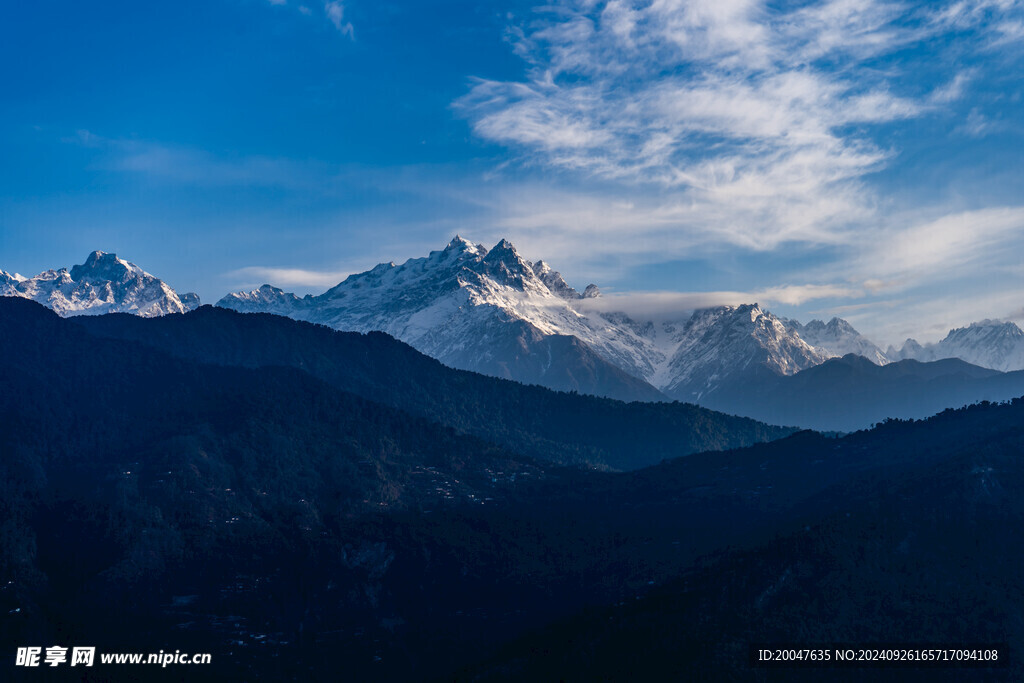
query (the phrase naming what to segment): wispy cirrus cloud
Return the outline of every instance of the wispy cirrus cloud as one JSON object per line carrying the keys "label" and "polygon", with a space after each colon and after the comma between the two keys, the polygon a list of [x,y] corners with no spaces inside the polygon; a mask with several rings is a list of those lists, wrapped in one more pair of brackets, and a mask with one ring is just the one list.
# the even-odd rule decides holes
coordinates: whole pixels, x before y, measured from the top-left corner
{"label": "wispy cirrus cloud", "polygon": [[[525,168],[541,168],[556,183],[513,192],[495,202],[496,223],[533,251],[589,262],[594,277],[641,272],[648,263],[726,263],[737,254],[803,255],[787,273],[773,267],[743,280],[761,287],[699,295],[641,294],[641,303],[674,306],[758,301],[796,311],[811,301],[845,310],[885,337],[966,311],[993,317],[1004,315],[1006,287],[1019,292],[1020,282],[1004,271],[1024,246],[1023,210],[1006,195],[990,198],[955,191],[959,161],[967,156],[964,139],[1014,134],[1007,107],[995,103],[1017,97],[1011,78],[1020,71],[1021,51],[1011,37],[1024,34],[1024,3],[1014,0],[948,0],[932,3],[891,0],[812,0],[808,2],[769,2],[765,0],[561,0],[511,27],[508,38],[528,69],[519,80],[478,79],[455,105],[480,139],[505,146]],[[951,173],[949,192],[925,192],[915,177],[943,178],[931,164],[936,161]],[[896,293],[906,306],[900,311],[886,305]],[[916,158],[901,156],[905,144],[913,144]],[[701,279],[682,275],[679,279],[697,285]]]}
{"label": "wispy cirrus cloud", "polygon": [[912,283],[937,279],[946,281],[969,274],[986,271],[997,266],[1021,262],[1018,255],[1024,246],[1024,207],[993,207],[984,209],[952,213],[927,221],[914,224],[893,233],[863,249],[860,257],[854,264],[857,273],[867,273],[879,278],[896,278],[895,283]]}
{"label": "wispy cirrus cloud", "polygon": [[[351,22],[345,20],[345,3],[341,0],[326,0],[322,3],[324,16],[341,34],[354,39],[354,28]],[[313,14],[313,10],[306,4],[299,2],[291,2],[297,8],[300,13],[309,16]],[[268,0],[269,4],[276,6],[284,6],[290,4],[288,0]]]}
{"label": "wispy cirrus cloud", "polygon": [[890,55],[941,35],[973,44],[981,39],[963,37],[966,31],[991,35],[1019,12],[1016,3],[998,0],[953,2],[938,6],[876,0],[832,0],[796,6],[752,0],[656,0],[652,2],[565,0],[511,33],[516,52],[529,64],[528,78],[520,81],[477,80],[455,107],[468,118],[477,136],[515,149],[524,161],[627,184],[647,184],[674,191],[674,202],[692,207],[693,220],[678,229],[708,231],[719,225],[721,242],[766,250],[793,241],[842,241],[876,209],[877,197],[863,179],[882,168],[898,151],[872,136],[873,127],[917,119],[962,98],[973,74],[952,70],[947,81],[924,88]]}
{"label": "wispy cirrus cloud", "polygon": [[199,149],[132,140],[110,140],[105,145],[111,154],[107,162],[115,170],[139,173],[171,182],[207,186],[289,187],[298,188],[313,184],[318,179],[317,170],[308,163],[299,163],[286,159],[261,156],[248,156],[237,158],[227,158]]}
{"label": "wispy cirrus cloud", "polygon": [[250,266],[234,270],[224,274],[224,277],[236,282],[242,287],[255,287],[264,284],[270,284],[280,287],[333,287],[350,275],[350,271],[321,271],[296,268],[278,267]]}
{"label": "wispy cirrus cloud", "polygon": [[340,33],[351,38],[354,37],[354,31],[352,23],[344,20],[345,10],[344,4],[339,0],[330,0],[324,3],[324,10],[328,19]]}
{"label": "wispy cirrus cloud", "polygon": [[754,302],[752,293],[736,291],[684,292],[664,291],[656,291],[650,292],[638,291],[618,294],[606,294],[600,297],[581,300],[575,305],[582,314],[599,313],[625,313],[638,319],[676,318],[686,315],[695,310],[719,306],[736,305]]}
{"label": "wispy cirrus cloud", "polygon": [[799,306],[810,301],[825,299],[838,299],[856,297],[861,297],[865,294],[863,289],[847,286],[832,284],[805,284],[803,285],[787,285],[772,287],[760,290],[754,293],[757,300],[794,306]]}
{"label": "wispy cirrus cloud", "polygon": [[767,307],[775,304],[800,305],[814,300],[843,298],[862,295],[860,290],[834,285],[805,284],[801,285],[787,285],[752,291],[727,291],[681,292],[667,291],[614,293],[579,301],[577,305],[582,312],[597,312],[601,313],[624,312],[639,318],[677,317],[681,314],[708,307],[757,303]]}

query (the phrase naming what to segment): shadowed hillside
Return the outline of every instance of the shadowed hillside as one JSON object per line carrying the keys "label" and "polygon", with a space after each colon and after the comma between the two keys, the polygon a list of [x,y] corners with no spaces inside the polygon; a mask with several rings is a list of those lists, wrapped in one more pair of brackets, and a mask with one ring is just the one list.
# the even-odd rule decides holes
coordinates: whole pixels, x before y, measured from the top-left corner
{"label": "shadowed hillside", "polygon": [[93,334],[124,339],[151,346],[183,358],[224,365],[296,367],[339,388],[480,437],[538,459],[630,470],[693,452],[731,448],[782,437],[793,430],[769,426],[747,419],[732,417],[687,404],[639,403],[625,404],[607,399],[563,393],[504,381],[446,367],[382,333],[363,334],[336,332],[327,328],[267,314],[242,314],[206,306],[190,314],[146,320],[128,315],[73,319]]}

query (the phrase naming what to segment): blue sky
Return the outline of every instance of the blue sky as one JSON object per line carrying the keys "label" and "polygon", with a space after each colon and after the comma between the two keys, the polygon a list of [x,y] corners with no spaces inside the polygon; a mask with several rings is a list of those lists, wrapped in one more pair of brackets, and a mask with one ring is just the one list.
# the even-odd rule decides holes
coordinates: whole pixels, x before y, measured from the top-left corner
{"label": "blue sky", "polygon": [[841,315],[881,343],[939,339],[948,328],[984,318],[1024,319],[1024,72],[1024,7],[1012,0],[956,0],[943,2],[694,0],[522,2],[207,0],[203,2],[7,3],[0,24],[0,58],[6,66],[0,96],[0,268],[25,274],[81,262],[92,249],[115,251],[183,291],[196,290],[207,301],[267,281],[297,292],[317,292],[380,261],[400,261],[443,246],[456,232],[489,245],[508,236],[527,258],[547,260],[579,288],[593,281],[628,310],[648,312],[751,300],[797,319]]}

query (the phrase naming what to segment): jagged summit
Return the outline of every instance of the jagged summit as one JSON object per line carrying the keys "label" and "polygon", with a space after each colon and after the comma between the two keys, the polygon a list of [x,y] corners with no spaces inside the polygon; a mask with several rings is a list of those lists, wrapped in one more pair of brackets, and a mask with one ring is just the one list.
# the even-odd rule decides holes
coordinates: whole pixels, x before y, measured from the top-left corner
{"label": "jagged summit", "polygon": [[0,291],[3,291],[3,287],[12,286],[17,283],[22,282],[27,279],[23,276],[17,273],[10,273],[1,269],[0,270]]}
{"label": "jagged summit", "polygon": [[531,265],[534,273],[548,288],[552,293],[561,298],[567,300],[573,300],[582,298],[580,294],[566,282],[560,273],[554,270],[545,261],[541,260]]}
{"label": "jagged summit", "polygon": [[697,402],[718,388],[739,381],[750,373],[766,371],[781,375],[790,375],[823,362],[826,356],[789,331],[780,319],[753,303],[734,306],[720,306],[696,311],[684,325],[678,336],[683,340],[669,362],[669,380],[665,390],[671,395]]}
{"label": "jagged summit", "polygon": [[916,340],[909,338],[904,341],[902,346],[898,349],[891,345],[887,350],[886,354],[890,361],[896,361],[908,359],[916,359],[921,355],[923,348]]}
{"label": "jagged summit", "polygon": [[812,320],[805,325],[794,320],[784,319],[783,323],[810,345],[815,347],[827,357],[842,357],[852,353],[864,357],[878,365],[884,365],[890,361],[890,355],[862,335],[847,321],[836,316],[827,322],[820,320]]}
{"label": "jagged summit", "polygon": [[1005,372],[1024,369],[1024,331],[1011,321],[985,319],[966,326],[950,330],[946,337],[936,344],[922,345],[912,339],[908,339],[900,350],[895,351],[894,359],[914,359],[924,362],[948,358],[958,358],[972,364]]}
{"label": "jagged summit", "polygon": [[119,258],[113,253],[94,251],[88,255],[84,263],[69,269],[47,270],[32,278],[3,274],[0,278],[0,295],[27,298],[47,306],[63,316],[123,312],[149,317],[175,313],[182,313],[200,306],[199,296],[194,293],[179,295],[163,281],[147,273],[135,264]]}
{"label": "jagged summit", "polygon": [[[298,297],[275,287],[228,295],[218,305],[242,311],[267,311],[353,331],[383,330],[452,366],[541,383],[556,364],[547,341],[558,336],[575,338],[600,360],[677,398],[702,401],[718,388],[749,373],[765,371],[777,375],[791,375],[835,357],[857,354],[880,366],[905,357],[924,361],[956,356],[976,365],[1003,370],[1024,368],[1024,333],[1015,324],[988,320],[955,330],[940,344],[922,348],[910,339],[901,351],[884,352],[841,317],[802,323],[778,318],[755,303],[709,308],[660,320],[638,320],[623,312],[598,311],[579,302],[600,296],[600,290],[593,283],[578,293],[547,260],[527,261],[510,240],[502,239],[489,250],[457,234],[443,250],[399,264],[381,264],[364,273],[356,274],[319,296]],[[529,374],[521,369],[531,363]]]}
{"label": "jagged summit", "polygon": [[[583,302],[601,296],[598,286],[589,283],[581,294],[545,260],[527,261],[508,238],[499,240],[491,249],[456,234],[442,249],[401,263],[387,262],[355,274],[320,295],[297,296],[269,283],[251,291],[228,294],[217,305],[243,312],[269,312],[345,330],[386,332],[451,366],[547,386],[629,399],[673,398],[704,402],[722,387],[741,385],[753,374],[792,375],[832,358],[856,354],[880,365],[903,358],[924,361],[953,358],[1000,371],[1024,369],[1024,332],[1014,322],[984,320],[953,330],[940,343],[923,346],[909,338],[900,349],[883,352],[841,317],[802,323],[776,317],[756,303],[708,308],[649,320]],[[145,317],[188,311],[201,305],[196,293],[178,294],[158,278],[111,252],[93,251],[78,266],[45,271],[32,278],[0,270],[0,295],[31,298],[66,316],[124,311]]]}
{"label": "jagged summit", "polygon": [[503,238],[484,256],[480,263],[482,267],[476,271],[482,275],[486,274],[504,284],[516,287],[521,290],[528,288],[537,277],[529,263],[520,256],[512,243]]}
{"label": "jagged summit", "polygon": [[[441,251],[431,251],[426,259],[429,260],[436,255],[450,254],[454,253],[459,257],[465,257],[481,259],[487,256],[489,251],[484,244],[474,242],[457,234]],[[401,265],[422,261],[422,258],[411,258]]]}
{"label": "jagged summit", "polygon": [[528,267],[526,261],[521,257],[513,244],[506,239],[502,239],[484,255],[482,261],[491,264],[503,264],[507,266],[522,269]]}
{"label": "jagged summit", "polygon": [[809,322],[804,329],[812,329],[820,331],[826,331],[832,334],[859,334],[855,328],[847,321],[834,316],[826,323],[816,319]]}
{"label": "jagged summit", "polygon": [[[345,330],[386,332],[451,366],[553,386],[567,364],[589,377],[619,372],[668,391],[675,397],[694,398],[735,374],[733,370],[764,366],[774,372],[793,373],[824,359],[757,304],[684,314],[669,322],[636,321],[624,313],[593,312],[580,307],[580,300],[600,297],[600,289],[591,283],[581,294],[544,260],[531,263],[505,238],[489,250],[458,235],[443,249],[398,265],[381,266],[352,276],[319,296],[299,298],[274,287],[225,296],[217,305],[241,311],[269,311]],[[579,385],[578,390],[610,395],[598,381]],[[564,388],[566,379],[561,374],[556,388]]]}
{"label": "jagged summit", "polygon": [[481,244],[475,244],[468,240],[457,234],[446,246],[441,253],[465,253],[485,255],[488,250]]}
{"label": "jagged summit", "polygon": [[73,266],[69,273],[72,280],[80,281],[88,279],[94,281],[121,281],[137,275],[149,275],[137,266],[119,258],[116,254],[99,251],[94,251],[87,258],[83,264]]}

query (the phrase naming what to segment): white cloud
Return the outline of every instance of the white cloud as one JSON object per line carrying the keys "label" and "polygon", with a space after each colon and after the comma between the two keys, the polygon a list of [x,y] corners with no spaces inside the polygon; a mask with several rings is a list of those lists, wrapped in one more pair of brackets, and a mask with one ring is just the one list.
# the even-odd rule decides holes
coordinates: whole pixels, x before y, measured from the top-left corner
{"label": "white cloud", "polygon": [[[201,150],[135,140],[110,140],[84,131],[66,141],[95,151],[95,167],[137,173],[154,186],[194,185],[205,188],[272,188],[289,199],[328,204],[343,193],[370,187],[390,195],[423,198],[422,210],[402,212],[377,208],[369,212],[333,211],[323,220],[324,233],[345,234],[346,251],[357,238],[365,242],[358,253],[334,252],[323,270],[255,265],[232,272],[232,282],[247,289],[266,283],[318,292],[376,263],[420,255],[440,247],[456,232],[491,245],[506,236],[529,258],[544,258],[578,288],[591,281],[604,288],[611,309],[672,312],[713,305],[757,302],[798,319],[849,312],[858,329],[879,342],[901,342],[907,335],[931,341],[950,328],[983,317],[1000,318],[1019,307],[1024,286],[1019,254],[1024,253],[1024,205],[965,210],[954,203],[922,211],[919,206],[869,221],[866,213],[855,231],[823,230],[813,211],[827,204],[783,202],[766,191],[762,210],[792,211],[784,232],[792,239],[827,245],[820,258],[799,258],[785,274],[758,266],[775,258],[770,254],[752,255],[781,233],[758,232],[732,222],[739,213],[726,203],[702,205],[672,191],[638,192],[614,182],[573,190],[540,181],[483,181],[453,167],[406,167],[402,172],[270,157],[218,155]],[[645,289],[644,266],[678,260],[713,264],[706,292],[615,294],[615,285]],[[720,246],[724,236],[752,259],[742,270],[743,285],[729,280],[730,267],[718,268],[721,254],[727,264],[738,250]],[[820,200],[858,210],[855,198],[838,192]],[[701,280],[681,273],[680,281],[690,290],[701,288]],[[310,256],[306,253],[283,260],[298,265]],[[896,296],[903,303],[897,309],[884,308]],[[750,202],[745,209],[752,215],[758,205]],[[247,258],[231,267],[255,262]]]}
{"label": "white cloud", "polygon": [[859,273],[879,278],[898,278],[905,283],[933,279],[949,280],[970,273],[982,272],[1008,257],[1019,262],[1018,254],[1024,240],[1024,207],[998,207],[949,214],[934,220],[914,225],[889,235],[866,250],[855,266]]}
{"label": "white cloud", "polygon": [[351,23],[344,20],[344,15],[345,9],[343,3],[339,0],[330,0],[324,3],[325,12],[328,18],[338,31],[347,36],[353,37],[353,27]]}
{"label": "white cloud", "polygon": [[[922,341],[936,341],[952,328],[985,318],[1002,318],[1019,306],[1024,294],[1024,274],[1019,255],[1024,252],[1024,206],[1008,206],[965,211],[951,211],[925,219],[904,216],[891,218],[889,223],[864,234],[862,243],[845,247],[843,257],[837,262],[806,269],[801,275],[810,280],[830,279],[834,282],[847,282],[852,293],[861,290],[860,301],[830,308],[832,316],[851,312],[850,321],[877,343],[900,343],[909,336]],[[820,316],[822,310],[809,312]]]}
{"label": "white cloud", "polygon": [[656,319],[664,317],[678,318],[698,309],[727,305],[738,305],[755,301],[751,293],[726,291],[700,292],[634,292],[618,294],[605,294],[600,297],[581,300],[576,305],[582,313],[625,313],[637,319]]}
{"label": "white cloud", "polygon": [[962,124],[956,128],[956,131],[968,136],[976,138],[981,138],[1001,128],[1001,126],[980,112],[978,108],[973,108],[968,115]]}
{"label": "white cloud", "polygon": [[351,273],[343,271],[318,271],[294,268],[250,266],[234,270],[224,275],[228,278],[246,283],[240,286],[254,287],[264,284],[270,284],[280,287],[332,287],[345,279]]}
{"label": "white cloud", "polygon": [[[527,251],[540,254],[554,263],[614,263],[619,273],[589,269],[593,277],[616,277],[625,268],[676,259],[708,258],[721,251],[721,242],[751,250],[764,250],[778,244],[780,239],[837,245],[856,242],[856,235],[822,228],[821,214],[841,210],[851,217],[860,217],[862,210],[848,193],[838,192],[817,201],[785,201],[772,194],[770,186],[749,186],[713,190],[721,195],[720,204],[701,204],[665,192],[652,195],[614,188],[604,190],[574,191],[528,183],[496,188],[475,188],[476,197],[467,197],[465,201],[475,201],[489,218],[486,238],[507,236]],[[747,227],[770,215],[787,215],[785,227],[774,230]],[[737,192],[746,191],[742,213],[724,193]],[[736,220],[742,214],[747,222]]]}
{"label": "white cloud", "polygon": [[[324,11],[324,15],[331,24],[343,35],[354,38],[354,29],[351,22],[345,20],[345,4],[343,0],[324,0],[323,5]],[[304,4],[293,5],[302,15],[309,16],[313,13],[310,7]],[[276,6],[284,6],[288,4],[288,0],[268,0],[269,4]]]}
{"label": "white cloud", "polygon": [[994,40],[991,42],[990,47],[1001,47],[1007,45],[1014,45],[1019,49],[1024,36],[1024,20],[1016,19],[1001,22],[996,28],[997,34]]}
{"label": "white cloud", "polygon": [[824,299],[851,298],[858,298],[864,295],[863,290],[855,288],[831,284],[807,284],[803,285],[787,285],[768,288],[755,292],[754,296],[757,300],[794,306],[798,306],[810,301]]}
{"label": "white cloud", "polygon": [[529,78],[519,81],[477,80],[456,106],[470,121],[477,136],[517,149],[526,161],[629,185],[645,184],[674,192],[676,206],[688,206],[690,216],[675,227],[706,234],[714,225],[720,242],[764,250],[795,241],[834,243],[848,239],[850,230],[874,213],[878,200],[862,179],[883,167],[896,151],[876,142],[864,127],[917,118],[962,99],[975,73],[957,72],[950,81],[926,93],[896,67],[881,69],[874,60],[938,35],[962,32],[966,27],[995,26],[1013,3],[996,1],[953,4],[938,10],[883,0],[825,0],[793,10],[760,0],[653,0],[649,2],[564,0],[537,22],[513,32],[516,52],[529,64]]}
{"label": "white cloud", "polygon": [[1014,309],[1019,307],[1021,297],[1019,291],[986,292],[968,292],[939,299],[903,301],[899,305],[884,311],[877,305],[871,312],[869,324],[859,330],[881,346],[892,344],[899,347],[906,338],[913,338],[921,343],[938,342],[952,329],[985,319],[1012,319]]}
{"label": "white cloud", "polygon": [[577,304],[581,311],[608,312],[625,312],[640,319],[666,317],[676,317],[699,309],[717,306],[759,303],[763,308],[774,304],[799,305],[813,300],[855,297],[863,294],[859,290],[831,285],[806,284],[802,285],[789,285],[753,291],[670,292],[667,291],[618,293],[605,294],[598,298],[584,299]]}
{"label": "white cloud", "polygon": [[954,76],[953,80],[933,92],[930,97],[930,101],[934,104],[944,104],[956,101],[962,98],[968,85],[976,75],[973,71],[962,71]]}

